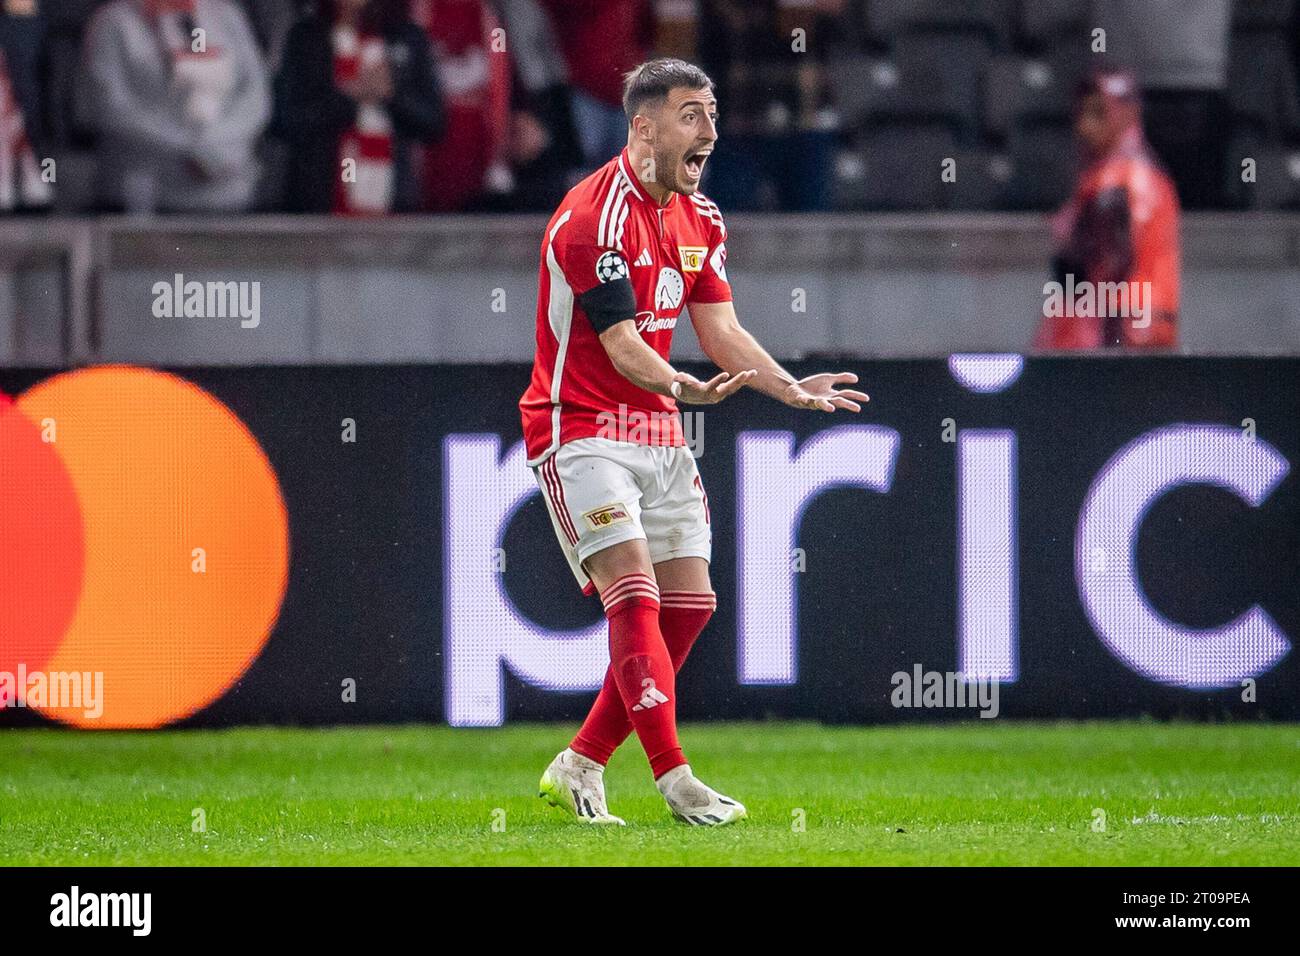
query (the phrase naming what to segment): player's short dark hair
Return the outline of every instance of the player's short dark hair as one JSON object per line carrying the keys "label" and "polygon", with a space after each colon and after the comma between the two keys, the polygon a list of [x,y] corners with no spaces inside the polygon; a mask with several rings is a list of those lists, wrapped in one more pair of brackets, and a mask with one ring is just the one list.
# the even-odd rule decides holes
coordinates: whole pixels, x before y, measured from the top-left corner
{"label": "player's short dark hair", "polygon": [[672,90],[682,88],[715,90],[715,85],[709,76],[698,66],[677,58],[656,58],[641,64],[626,74],[624,79],[623,107],[629,124],[640,108],[649,102],[664,100]]}

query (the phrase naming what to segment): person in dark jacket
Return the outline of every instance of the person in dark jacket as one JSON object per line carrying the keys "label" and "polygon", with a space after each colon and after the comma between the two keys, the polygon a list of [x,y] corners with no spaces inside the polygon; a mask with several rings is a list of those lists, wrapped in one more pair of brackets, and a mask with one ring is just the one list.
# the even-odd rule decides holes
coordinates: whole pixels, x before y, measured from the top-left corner
{"label": "person in dark jacket", "polygon": [[322,0],[316,11],[294,25],[286,39],[276,83],[274,132],[287,143],[286,206],[290,211],[366,215],[415,211],[420,208],[420,188],[411,155],[413,144],[438,139],[444,127],[444,109],[433,52],[425,33],[409,20],[405,0]]}
{"label": "person in dark jacket", "polygon": [[0,213],[17,209],[46,209],[53,200],[52,187],[43,163],[50,155],[42,121],[40,68],[47,22],[35,0],[24,3],[6,3],[0,14],[0,158]]}

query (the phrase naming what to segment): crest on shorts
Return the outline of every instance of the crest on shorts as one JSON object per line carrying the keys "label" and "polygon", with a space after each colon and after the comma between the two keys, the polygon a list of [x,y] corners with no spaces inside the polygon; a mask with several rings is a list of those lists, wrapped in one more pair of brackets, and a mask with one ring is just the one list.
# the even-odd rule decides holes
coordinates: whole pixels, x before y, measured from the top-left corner
{"label": "crest on shorts", "polygon": [[618,523],[630,522],[631,518],[627,508],[621,503],[612,503],[592,510],[583,514],[584,519],[592,529],[598,531]]}

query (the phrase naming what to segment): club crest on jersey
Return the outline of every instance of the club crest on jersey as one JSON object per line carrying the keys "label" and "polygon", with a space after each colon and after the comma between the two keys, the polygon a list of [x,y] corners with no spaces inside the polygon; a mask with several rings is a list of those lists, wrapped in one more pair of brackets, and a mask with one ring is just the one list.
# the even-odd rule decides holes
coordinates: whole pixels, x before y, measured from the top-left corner
{"label": "club crest on jersey", "polygon": [[597,531],[619,523],[630,522],[631,518],[627,509],[622,503],[612,503],[584,513],[583,517],[592,529]]}
{"label": "club crest on jersey", "polygon": [[636,313],[636,328],[639,333],[660,331],[675,328],[677,321],[677,316],[667,317],[657,317],[654,312],[647,310]]}
{"label": "club crest on jersey", "polygon": [[598,280],[603,283],[628,278],[629,273],[626,261],[618,252],[610,250],[604,253],[597,259],[595,269]]}
{"label": "club crest on jersey", "polygon": [[664,267],[659,274],[655,295],[655,303],[658,310],[675,310],[681,305],[684,295],[684,279],[678,271],[670,267]]}
{"label": "club crest on jersey", "polygon": [[708,251],[707,247],[679,246],[678,250],[683,272],[698,272],[702,271]]}

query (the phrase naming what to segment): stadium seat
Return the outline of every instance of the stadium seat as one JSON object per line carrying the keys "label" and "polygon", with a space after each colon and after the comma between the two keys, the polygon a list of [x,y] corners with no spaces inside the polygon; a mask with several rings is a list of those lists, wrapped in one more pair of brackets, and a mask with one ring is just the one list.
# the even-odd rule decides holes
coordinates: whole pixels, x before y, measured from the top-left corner
{"label": "stadium seat", "polygon": [[966,0],[868,0],[866,11],[868,33],[879,43],[890,47],[898,39],[911,33],[937,31],[944,32],[965,31],[983,33],[990,45],[1002,50],[1009,47],[1014,25],[1014,0],[981,0],[977,3]]}
{"label": "stadium seat", "polygon": [[1053,38],[1042,52],[1042,58],[1049,66],[1068,96],[1079,80],[1098,62],[1096,56],[1091,52],[1089,35],[1084,32],[1062,34]]}
{"label": "stadium seat", "polygon": [[831,204],[834,210],[855,211],[866,209],[867,205],[866,164],[860,150],[846,149],[839,152],[836,157],[833,171]]}
{"label": "stadium seat", "polygon": [[1007,204],[1011,209],[1046,210],[1057,207],[1067,199],[1070,193],[1077,166],[1073,134],[1069,123],[1047,119],[1022,121],[1013,127],[1009,138],[1011,171],[1007,187]]}
{"label": "stadium seat", "polygon": [[1000,141],[1004,139],[1015,124],[1026,119],[1068,119],[1070,112],[1070,91],[1049,62],[1006,56],[992,59],[986,74],[984,92],[984,128],[990,136]]}
{"label": "stadium seat", "polygon": [[957,129],[967,120],[959,95],[947,96],[943,82],[916,70],[904,71],[892,60],[863,57],[852,57],[837,61],[829,71],[833,97],[839,108],[842,126],[851,134],[857,127],[878,125],[892,120],[918,120],[941,121]]}
{"label": "stadium seat", "polygon": [[1253,199],[1249,208],[1261,210],[1300,210],[1300,149],[1272,149],[1262,153],[1257,160],[1257,180],[1254,186]]}
{"label": "stadium seat", "polygon": [[981,123],[982,91],[992,51],[985,37],[980,32],[913,32],[899,37],[895,44],[895,59],[903,82],[916,97],[927,105],[927,111],[949,117],[959,129],[963,144],[974,146],[978,141]]}
{"label": "stadium seat", "polygon": [[1291,19],[1295,12],[1296,0],[1232,0],[1232,23],[1235,28],[1288,30],[1291,25]]}
{"label": "stadium seat", "polygon": [[1272,148],[1266,131],[1259,126],[1238,118],[1233,120],[1232,129],[1224,148],[1224,167],[1222,171],[1221,193],[1226,207],[1234,209],[1247,209],[1254,200],[1252,193],[1255,186],[1242,181],[1242,163],[1247,157],[1257,161],[1262,154]]}
{"label": "stadium seat", "polygon": [[989,211],[1003,207],[1013,171],[1013,167],[1009,157],[1004,154],[976,150],[959,152],[956,157],[956,181],[942,184],[942,192],[947,201],[946,208],[958,211]]}
{"label": "stadium seat", "polygon": [[1087,36],[1088,5],[1077,0],[1019,0],[1016,21],[1016,40],[1026,49],[1039,54],[1058,44],[1061,38]]}
{"label": "stadium seat", "polygon": [[876,210],[922,210],[942,208],[946,201],[941,180],[943,159],[957,156],[957,142],[952,128],[945,123],[921,120],[891,122],[866,130],[857,153],[863,179],[860,192],[861,208]]}
{"label": "stadium seat", "polygon": [[826,71],[830,97],[836,108],[843,126],[852,127],[862,122],[876,99],[876,95],[872,87],[879,85],[881,81],[872,74],[880,61],[865,54],[856,53],[834,57],[831,61]]}
{"label": "stadium seat", "polygon": [[1300,132],[1300,100],[1297,93],[1296,75],[1286,35],[1272,30],[1234,31],[1230,46],[1228,101],[1234,120],[1260,127],[1272,140],[1279,141],[1292,138]]}
{"label": "stadium seat", "polygon": [[[1225,149],[1225,165],[1222,191],[1226,201],[1233,208],[1243,210],[1275,210],[1300,208],[1300,150],[1275,146],[1258,128],[1246,126],[1234,130]],[[1254,182],[1248,182],[1243,179],[1243,163],[1246,159],[1254,162]]]}

